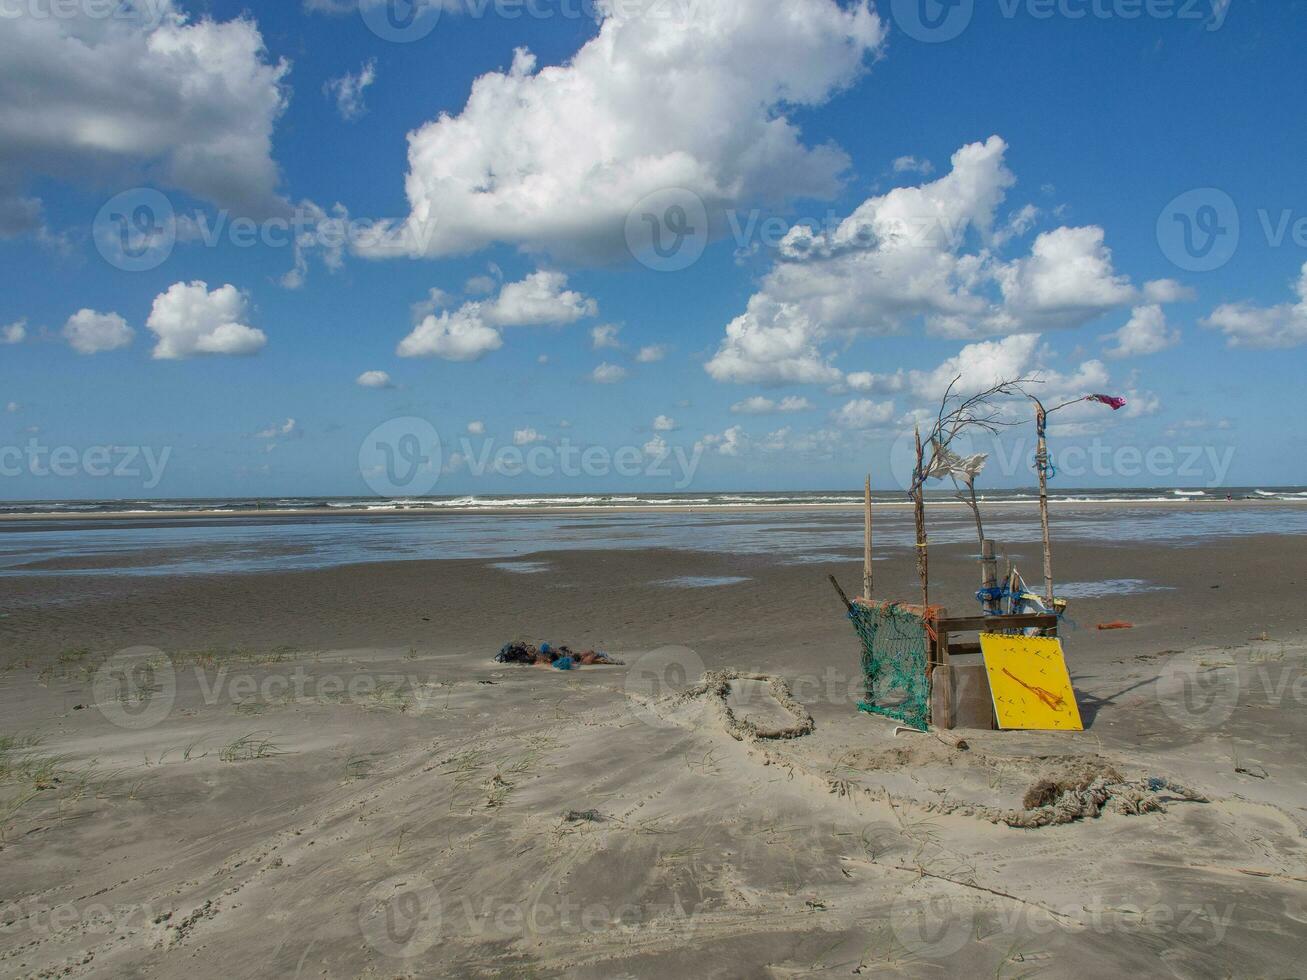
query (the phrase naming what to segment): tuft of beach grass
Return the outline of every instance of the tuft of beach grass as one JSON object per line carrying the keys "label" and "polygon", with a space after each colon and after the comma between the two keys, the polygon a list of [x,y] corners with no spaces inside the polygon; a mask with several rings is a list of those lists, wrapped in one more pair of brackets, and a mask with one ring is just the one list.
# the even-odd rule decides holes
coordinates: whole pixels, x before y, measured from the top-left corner
{"label": "tuft of beach grass", "polygon": [[271,732],[252,732],[232,740],[219,751],[219,760],[223,762],[236,762],[258,760],[284,754],[270,738]]}

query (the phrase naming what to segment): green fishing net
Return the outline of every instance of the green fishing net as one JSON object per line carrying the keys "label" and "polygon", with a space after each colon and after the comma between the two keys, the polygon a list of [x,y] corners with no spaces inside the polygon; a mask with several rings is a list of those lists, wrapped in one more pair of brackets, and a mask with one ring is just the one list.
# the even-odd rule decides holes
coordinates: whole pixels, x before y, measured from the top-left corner
{"label": "green fishing net", "polygon": [[883,715],[924,730],[929,720],[929,688],[926,674],[927,660],[927,633],[924,619],[910,608],[896,603],[859,603],[852,607],[848,614],[862,643],[862,667],[864,678],[864,699],[858,703],[859,710]]}

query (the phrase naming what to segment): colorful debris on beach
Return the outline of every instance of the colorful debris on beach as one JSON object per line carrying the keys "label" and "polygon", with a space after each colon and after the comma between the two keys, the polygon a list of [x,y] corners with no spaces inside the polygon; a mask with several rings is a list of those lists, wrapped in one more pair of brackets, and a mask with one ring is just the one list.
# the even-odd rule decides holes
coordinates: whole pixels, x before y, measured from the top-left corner
{"label": "colorful debris on beach", "polygon": [[554,646],[546,642],[537,646],[519,641],[515,641],[504,645],[494,659],[500,663],[536,666],[550,666],[560,670],[570,670],[580,666],[603,665],[620,665],[624,663],[600,651],[588,650],[575,654],[566,646]]}

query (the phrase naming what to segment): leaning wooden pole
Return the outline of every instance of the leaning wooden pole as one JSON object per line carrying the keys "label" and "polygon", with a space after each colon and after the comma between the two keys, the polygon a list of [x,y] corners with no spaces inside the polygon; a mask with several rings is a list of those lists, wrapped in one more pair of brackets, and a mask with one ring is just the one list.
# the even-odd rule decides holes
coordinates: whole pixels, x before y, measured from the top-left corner
{"label": "leaning wooden pole", "polygon": [[863,578],[863,596],[866,600],[871,601],[873,588],[872,553],[873,532],[872,525],[872,505],[870,475],[866,479],[864,494],[864,555]]}
{"label": "leaning wooden pole", "polygon": [[1049,463],[1046,435],[1047,421],[1047,414],[1043,405],[1038,399],[1034,399],[1036,407],[1037,449],[1036,461],[1039,477],[1039,501],[1042,531],[1043,553],[1043,570],[1045,582],[1045,596],[1050,610],[1054,609],[1054,589],[1052,571],[1051,546],[1047,482]]}
{"label": "leaning wooden pole", "polygon": [[916,530],[917,569],[921,585],[923,606],[929,606],[927,539],[925,523],[924,498],[925,471],[923,449],[918,426],[915,430],[915,443],[916,463],[914,473],[914,511]]}

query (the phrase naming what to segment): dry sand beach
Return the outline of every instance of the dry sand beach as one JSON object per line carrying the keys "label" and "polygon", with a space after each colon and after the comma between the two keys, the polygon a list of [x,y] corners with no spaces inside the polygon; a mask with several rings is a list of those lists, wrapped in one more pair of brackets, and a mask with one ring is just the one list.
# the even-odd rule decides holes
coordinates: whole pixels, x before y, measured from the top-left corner
{"label": "dry sand beach", "polygon": [[1307,340],[1305,0],[0,0],[0,980],[399,980],[450,977],[597,980],[789,980],[825,976],[988,980],[1307,980],[1307,440],[1299,401]]}
{"label": "dry sand beach", "polygon": [[[8,976],[350,976],[793,977],[816,975],[1285,977],[1299,975],[1307,938],[1307,766],[1302,757],[1307,665],[1307,507],[1210,503],[1162,508],[1065,507],[1055,511],[1056,573],[1072,597],[1064,643],[1086,730],[1077,734],[963,733],[965,747],[858,712],[859,646],[824,576],[833,572],[852,590],[860,580],[860,525],[854,513],[412,518],[401,544],[385,538],[396,523],[277,517],[216,527],[202,520],[6,524],[0,725],[0,974]],[[978,574],[963,512],[942,513],[931,521],[933,595],[956,612],[973,611]],[[606,650],[626,664],[565,672],[493,663],[500,645],[515,638]],[[877,593],[913,598],[909,513],[886,509],[878,534]],[[1005,510],[993,531],[1032,578],[1039,559],[1032,510]],[[705,671],[733,670],[786,681],[735,680],[720,691],[696,686]],[[1089,786],[1097,815],[1041,804]],[[348,535],[376,546],[374,561],[332,550]],[[480,554],[439,557],[452,539],[480,541]],[[755,738],[737,727],[808,730],[795,738]],[[1131,631],[1098,631],[1110,619],[1133,622]]]}

